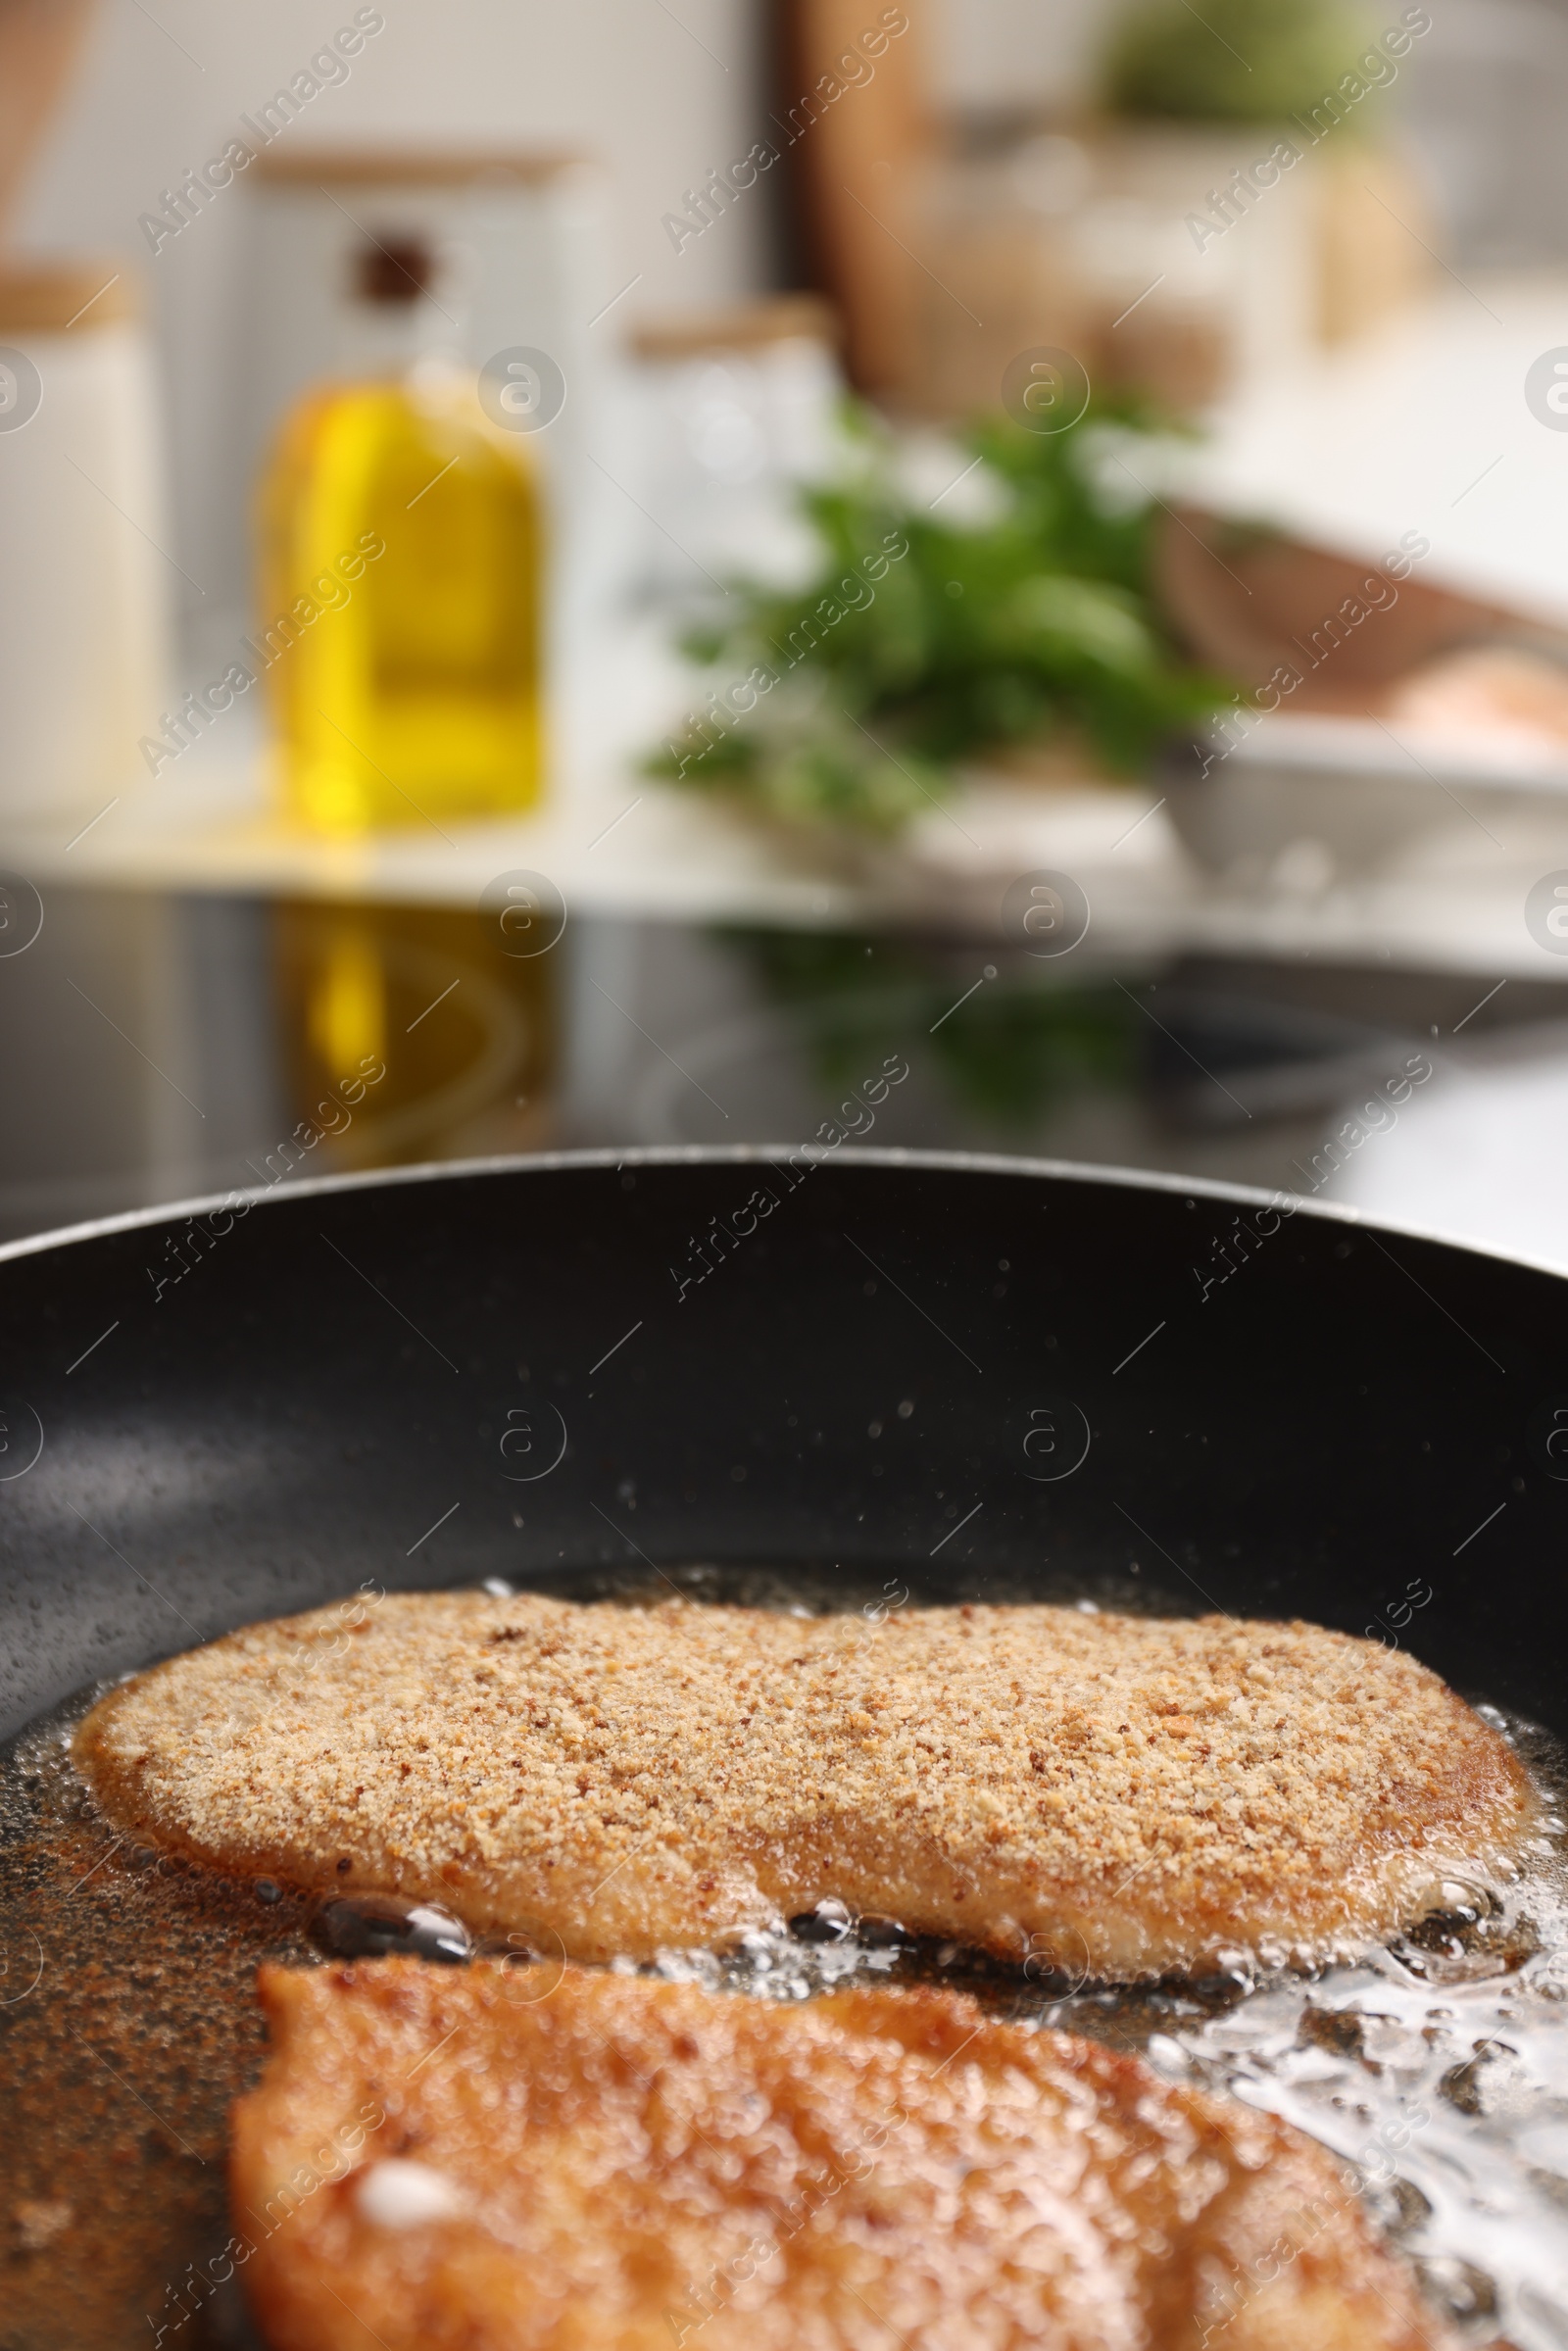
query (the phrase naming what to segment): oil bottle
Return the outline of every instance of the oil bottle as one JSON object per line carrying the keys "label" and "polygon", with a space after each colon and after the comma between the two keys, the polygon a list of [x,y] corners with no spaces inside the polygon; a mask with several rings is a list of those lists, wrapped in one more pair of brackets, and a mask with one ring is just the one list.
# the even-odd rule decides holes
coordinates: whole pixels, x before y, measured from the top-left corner
{"label": "oil bottle", "polygon": [[440,339],[450,316],[433,300],[434,256],[418,241],[368,241],[358,258],[355,343],[342,378],[308,390],[284,420],[262,484],[259,504],[262,613],[256,649],[265,666],[278,743],[281,791],[286,808],[311,827],[340,833],[520,809],[542,791],[541,633],[542,513],[539,487],[524,437],[499,430],[481,410],[473,374]]}

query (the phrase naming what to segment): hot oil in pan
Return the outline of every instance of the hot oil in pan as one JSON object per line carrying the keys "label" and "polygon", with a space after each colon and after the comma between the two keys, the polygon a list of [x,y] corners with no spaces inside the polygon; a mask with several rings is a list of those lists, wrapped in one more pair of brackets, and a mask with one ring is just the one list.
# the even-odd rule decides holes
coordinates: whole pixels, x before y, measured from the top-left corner
{"label": "hot oil in pan", "polygon": [[0,2169],[6,2183],[0,2323],[2,2351],[116,2351],[157,2339],[193,2351],[227,2341],[197,2283],[226,2241],[225,2119],[229,2104],[260,2071],[265,2039],[251,1990],[260,1960],[306,1961],[318,1956],[307,1935],[311,1903],[275,1888],[222,1879],[140,1848],[106,1825],[68,1760],[65,1742],[97,1692],[82,1693],[0,1754]]}
{"label": "hot oil in pan", "polygon": [[[102,1686],[75,1698],[0,1752],[0,2129],[7,2183],[0,2351],[118,2351],[134,2341],[198,2351],[251,2343],[233,2280],[225,2166],[227,2107],[257,2077],[266,2050],[251,1986],[261,1960],[317,1965],[326,1947],[409,1947],[402,1930],[340,1905],[328,1921],[311,1896],[176,1863],[122,1837],[104,1822],[67,1758],[68,1737]],[[1025,1973],[834,1908],[747,1939],[734,1951],[666,1953],[646,1972],[796,2001],[849,1979],[942,1982],[971,1992],[997,2013],[1056,2025],[1147,2053],[1159,2070],[1232,2091],[1288,2117],[1361,2170],[1377,2217],[1419,2264],[1433,2297],[1480,2344],[1502,2334],[1521,2351],[1555,2351],[1568,2340],[1568,1873],[1547,1847],[1516,1884],[1454,1883],[1450,1909],[1365,1962],[1309,1975],[1245,1966],[1205,1983],[1115,1990],[1081,1982],[1070,1949],[1047,1953]],[[800,1612],[859,1606],[873,1624],[906,1594],[899,1585],[847,1591],[841,1579],[696,1570],[680,1580],[701,1595]],[[1540,1731],[1485,1710],[1520,1751],[1559,1823],[1568,1812],[1568,1756]],[[426,1918],[411,1938],[433,1957],[462,1957],[464,1933]],[[576,1580],[558,1588],[578,1597],[649,1596],[613,1580]],[[1040,1591],[988,1586],[986,1599],[1039,1599]],[[1148,1608],[1151,1597],[1106,1590],[1099,1600]]]}

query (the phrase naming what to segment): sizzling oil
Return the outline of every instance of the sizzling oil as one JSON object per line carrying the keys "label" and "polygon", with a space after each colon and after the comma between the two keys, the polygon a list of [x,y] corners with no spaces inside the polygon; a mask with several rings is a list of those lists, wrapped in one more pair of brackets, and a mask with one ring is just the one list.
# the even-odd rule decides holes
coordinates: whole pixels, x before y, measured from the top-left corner
{"label": "sizzling oil", "polygon": [[[1353,1967],[1264,1971],[1239,1953],[1231,1972],[1202,1983],[1113,1989],[1015,1969],[836,1908],[747,1937],[731,1952],[664,1952],[644,1971],[767,1997],[799,2001],[849,1978],[946,1982],[1024,2024],[1048,2023],[1144,2052],[1162,2073],[1226,2090],[1287,2117],[1357,2168],[1376,2217],[1417,2264],[1432,2298],[1478,2344],[1502,2334],[1521,2351],[1560,2351],[1568,2342],[1568,1884],[1556,1835],[1516,1882],[1454,1884],[1449,1911]],[[81,1693],[0,1751],[0,2134],[8,2195],[2,2351],[117,2351],[136,2341],[192,2351],[251,2344],[243,2309],[217,2257],[229,2235],[225,2163],[227,2107],[257,2078],[266,2049],[251,1987],[261,1960],[312,1965],[355,1921],[326,1926],[316,1898],[171,1860],[109,1827],[69,1760],[69,1736],[105,1686]],[[698,1571],[681,1580],[701,1595],[808,1612],[858,1605],[873,1624],[909,1595],[903,1589]],[[1542,1732],[1483,1709],[1517,1748],[1547,1800],[1553,1833],[1568,1807],[1568,1759]],[[427,1922],[417,1931],[432,1951],[461,1956],[465,1936]],[[603,1596],[647,1596],[607,1582]]]}

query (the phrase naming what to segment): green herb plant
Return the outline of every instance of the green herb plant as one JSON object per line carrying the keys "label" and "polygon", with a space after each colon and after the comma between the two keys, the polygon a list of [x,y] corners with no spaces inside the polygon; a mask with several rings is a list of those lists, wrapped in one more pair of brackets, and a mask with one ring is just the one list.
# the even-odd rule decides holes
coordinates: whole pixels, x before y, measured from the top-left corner
{"label": "green herb plant", "polygon": [[1312,110],[1353,65],[1370,32],[1364,9],[1346,0],[1205,0],[1200,12],[1184,0],[1135,0],[1112,29],[1102,65],[1102,99],[1109,111],[1127,116],[1203,122],[1277,122]]}
{"label": "green herb plant", "polygon": [[1226,690],[1183,661],[1150,590],[1152,507],[1136,476],[1147,422],[1133,409],[1100,403],[1069,429],[1042,435],[1003,417],[974,424],[963,441],[979,464],[992,518],[966,524],[915,500],[901,484],[894,439],[866,410],[848,412],[851,460],[842,478],[801,494],[822,551],[817,573],[798,592],[733,582],[734,618],[688,634],[683,650],[710,668],[717,691],[648,768],[693,789],[725,795],[773,819],[889,835],[943,796],[958,761],[1023,744],[1084,744],[1112,771],[1136,772],[1164,737],[1200,728]]}

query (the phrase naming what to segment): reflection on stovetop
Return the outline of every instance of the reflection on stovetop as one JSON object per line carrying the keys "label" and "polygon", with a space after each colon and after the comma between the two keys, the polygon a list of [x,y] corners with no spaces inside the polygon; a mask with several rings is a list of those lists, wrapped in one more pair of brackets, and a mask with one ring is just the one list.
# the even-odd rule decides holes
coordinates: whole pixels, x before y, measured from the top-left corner
{"label": "reflection on stovetop", "polygon": [[[1064,1157],[1296,1189],[1350,1107],[1424,1054],[1436,1073],[1568,1055],[1556,1025],[1568,1012],[1568,991],[1547,983],[1338,964],[1103,955],[1090,941],[1056,959],[954,939],[725,929],[576,917],[544,954],[517,954],[480,909],[53,892],[35,944],[0,964],[0,1234],[7,1238],[142,1204],[352,1169],[547,1148],[805,1141],[842,1131],[872,1144]],[[878,1071],[905,1073],[876,1093]]]}

